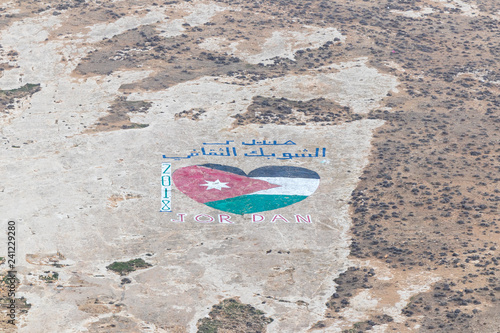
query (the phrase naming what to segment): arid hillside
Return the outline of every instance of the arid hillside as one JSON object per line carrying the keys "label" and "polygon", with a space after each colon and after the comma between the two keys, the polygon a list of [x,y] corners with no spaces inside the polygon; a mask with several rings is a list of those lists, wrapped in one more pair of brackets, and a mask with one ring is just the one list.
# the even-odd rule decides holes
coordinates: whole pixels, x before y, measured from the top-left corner
{"label": "arid hillside", "polygon": [[[500,3],[486,0],[275,0],[93,1],[89,0],[5,1],[0,2],[0,276],[1,330],[8,332],[222,332],[375,332],[500,333],[499,213],[500,189]],[[7,221],[16,222],[16,325],[9,325],[8,290]],[[166,186],[160,174],[162,163],[171,163],[173,182],[168,182],[172,212],[159,212]]]}

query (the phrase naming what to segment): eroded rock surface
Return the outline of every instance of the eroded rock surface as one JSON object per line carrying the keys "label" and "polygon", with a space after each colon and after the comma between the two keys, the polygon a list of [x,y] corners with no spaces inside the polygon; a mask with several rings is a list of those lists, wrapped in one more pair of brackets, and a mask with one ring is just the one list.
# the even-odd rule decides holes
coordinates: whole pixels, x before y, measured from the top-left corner
{"label": "eroded rock surface", "polygon": [[[498,258],[499,77],[497,39],[500,8],[492,1],[321,1],[169,1],[165,2],[120,0],[101,2],[62,1],[6,2],[0,10],[0,214],[3,224],[16,220],[18,299],[17,328],[19,332],[353,332],[492,332],[498,329]],[[195,165],[228,165],[246,174],[265,166],[306,168],[320,175],[319,185],[297,204],[243,216],[218,210],[190,198],[175,183],[172,189],[172,213],[160,212],[160,163],[171,162],[173,171]],[[113,264],[142,263],[112,271]],[[0,286],[2,304],[8,300],[4,286]],[[293,145],[261,144],[291,140]],[[0,264],[4,277],[8,267],[4,259]],[[7,234],[0,233],[1,244],[7,244]],[[221,191],[213,183],[206,190]]]}

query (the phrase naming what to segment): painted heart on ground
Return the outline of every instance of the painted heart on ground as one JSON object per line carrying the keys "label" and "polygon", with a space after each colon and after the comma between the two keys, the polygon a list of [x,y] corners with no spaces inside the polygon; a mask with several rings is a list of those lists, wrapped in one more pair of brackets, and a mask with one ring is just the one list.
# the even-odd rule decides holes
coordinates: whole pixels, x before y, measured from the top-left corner
{"label": "painted heart on ground", "polygon": [[320,178],[316,172],[301,167],[283,166],[267,166],[258,168],[247,174],[241,169],[229,166],[216,164],[199,165],[184,167],[175,171],[172,176],[175,186],[186,195],[196,201],[218,210],[242,215],[272,210],[288,206],[303,200],[315,192],[319,184]]}

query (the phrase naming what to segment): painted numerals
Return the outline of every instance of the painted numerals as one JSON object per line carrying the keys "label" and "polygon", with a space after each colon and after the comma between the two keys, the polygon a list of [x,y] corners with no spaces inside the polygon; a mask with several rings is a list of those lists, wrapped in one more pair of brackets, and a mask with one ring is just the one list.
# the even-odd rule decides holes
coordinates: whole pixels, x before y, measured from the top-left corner
{"label": "painted numerals", "polygon": [[162,163],[161,186],[161,207],[160,212],[172,212],[171,205],[171,182],[172,184],[171,177],[171,163]]}

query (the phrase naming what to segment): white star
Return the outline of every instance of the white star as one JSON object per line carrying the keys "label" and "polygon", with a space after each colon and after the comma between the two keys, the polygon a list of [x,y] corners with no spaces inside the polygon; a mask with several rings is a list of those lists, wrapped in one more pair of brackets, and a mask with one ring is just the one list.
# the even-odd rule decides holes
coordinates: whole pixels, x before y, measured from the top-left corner
{"label": "white star", "polygon": [[231,188],[225,184],[229,184],[227,183],[223,183],[218,179],[215,181],[206,181],[206,184],[202,184],[199,186],[205,186],[208,188],[205,190],[216,189],[220,191],[223,189],[221,188]]}

